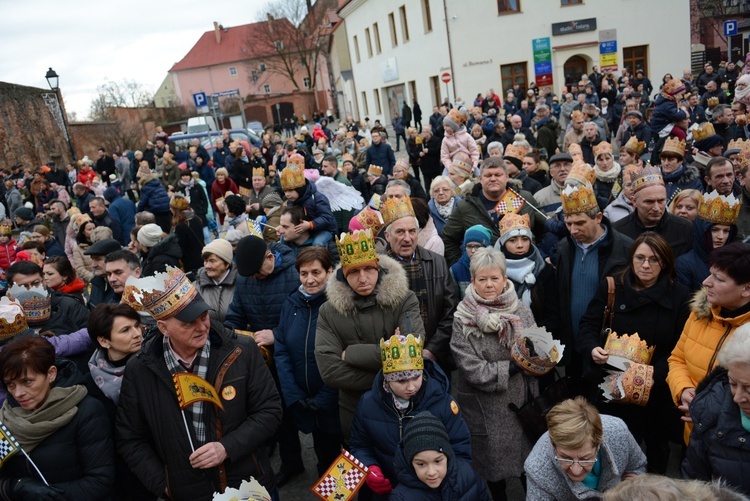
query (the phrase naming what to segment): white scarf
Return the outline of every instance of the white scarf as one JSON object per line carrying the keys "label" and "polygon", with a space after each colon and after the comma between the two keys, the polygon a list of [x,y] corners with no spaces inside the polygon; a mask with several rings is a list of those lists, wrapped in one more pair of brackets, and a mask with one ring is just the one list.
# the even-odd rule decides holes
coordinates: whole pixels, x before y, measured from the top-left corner
{"label": "white scarf", "polygon": [[444,205],[442,205],[435,201],[435,205],[439,214],[443,217],[443,219],[447,221],[451,214],[454,207],[454,197],[450,197],[452,198]]}
{"label": "white scarf", "polygon": [[529,307],[531,304],[531,298],[530,294],[531,288],[536,282],[536,278],[534,274],[535,264],[533,259],[527,257],[520,259],[506,260],[507,275],[513,282],[526,285],[523,289],[521,296],[521,301]]}
{"label": "white scarf", "polygon": [[613,166],[607,171],[602,171],[596,163],[594,165],[596,173],[597,180],[604,182],[610,182],[615,181],[618,177],[621,171],[621,167],[618,162],[613,162]]}

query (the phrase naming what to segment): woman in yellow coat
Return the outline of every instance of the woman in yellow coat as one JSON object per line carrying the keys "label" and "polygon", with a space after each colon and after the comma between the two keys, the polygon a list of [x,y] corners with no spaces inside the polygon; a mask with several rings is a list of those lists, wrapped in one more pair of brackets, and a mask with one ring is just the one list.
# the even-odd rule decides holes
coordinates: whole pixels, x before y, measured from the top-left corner
{"label": "woman in yellow coat", "polygon": [[687,422],[684,437],[687,444],[692,426],[688,407],[695,395],[695,389],[700,381],[716,366],[716,356],[721,347],[739,326],[750,321],[750,245],[737,242],[717,249],[709,256],[710,275],[703,283],[704,288],[696,294],[691,304],[692,312],[668,361],[669,369],[667,380],[673,398],[679,409],[685,413],[682,419]]}

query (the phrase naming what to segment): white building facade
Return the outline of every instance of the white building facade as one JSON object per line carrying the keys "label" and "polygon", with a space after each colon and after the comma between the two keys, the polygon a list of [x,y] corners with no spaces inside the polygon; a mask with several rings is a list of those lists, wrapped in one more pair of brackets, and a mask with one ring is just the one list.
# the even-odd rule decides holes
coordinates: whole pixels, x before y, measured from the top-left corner
{"label": "white building facade", "polygon": [[[458,97],[471,106],[477,94],[493,89],[500,96],[516,83],[527,89],[531,81],[550,86],[558,95],[564,85],[577,82],[582,74],[590,74],[594,67],[611,66],[619,74],[625,66],[632,72],[642,68],[657,92],[665,73],[680,77],[684,68],[690,68],[690,4],[683,0],[352,0],[338,12],[345,22],[354,84],[344,91],[346,102],[356,103],[355,116],[390,123],[393,111],[400,110],[404,99],[411,105],[416,97],[423,111],[423,124],[427,122],[433,106],[448,97],[452,103]],[[356,97],[345,95],[356,87]]]}

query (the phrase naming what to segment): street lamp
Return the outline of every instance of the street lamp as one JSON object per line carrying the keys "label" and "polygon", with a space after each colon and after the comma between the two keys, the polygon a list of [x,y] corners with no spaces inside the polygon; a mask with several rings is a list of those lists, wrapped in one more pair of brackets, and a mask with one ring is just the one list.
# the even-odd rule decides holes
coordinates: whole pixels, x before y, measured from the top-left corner
{"label": "street lamp", "polygon": [[62,130],[69,147],[71,162],[76,162],[76,157],[74,147],[70,136],[66,117],[62,105],[59,84],[59,75],[50,67],[45,76],[49,86],[54,92],[54,100],[49,93],[41,94],[44,100],[53,117]]}

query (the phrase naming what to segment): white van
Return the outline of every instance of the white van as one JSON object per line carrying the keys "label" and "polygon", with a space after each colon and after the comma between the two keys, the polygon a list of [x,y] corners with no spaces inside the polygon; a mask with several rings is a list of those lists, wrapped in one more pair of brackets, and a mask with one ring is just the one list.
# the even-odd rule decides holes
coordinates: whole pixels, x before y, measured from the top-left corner
{"label": "white van", "polygon": [[214,118],[209,116],[203,116],[201,117],[193,117],[188,119],[187,132],[189,134],[212,131],[218,131]]}

